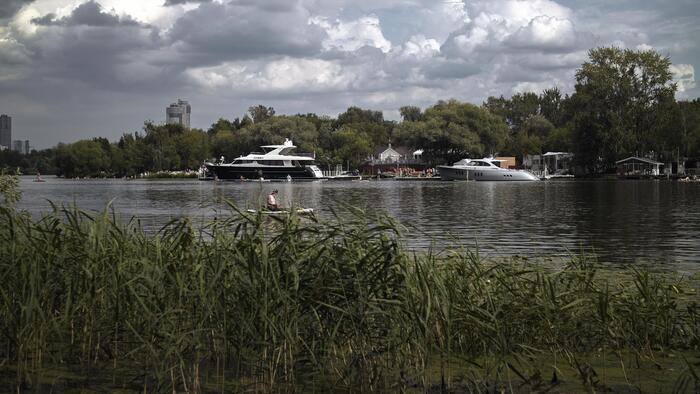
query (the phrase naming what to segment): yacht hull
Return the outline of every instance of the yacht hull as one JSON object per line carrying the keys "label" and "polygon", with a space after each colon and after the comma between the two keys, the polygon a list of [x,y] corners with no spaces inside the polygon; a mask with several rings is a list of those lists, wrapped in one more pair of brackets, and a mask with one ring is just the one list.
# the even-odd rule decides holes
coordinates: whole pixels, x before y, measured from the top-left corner
{"label": "yacht hull", "polygon": [[268,179],[289,179],[288,176],[292,179],[320,179],[312,168],[304,166],[268,166],[264,167],[246,166],[236,166],[224,164],[206,164],[207,169],[216,179],[223,180],[257,179],[261,178]]}
{"label": "yacht hull", "polygon": [[520,170],[512,170],[497,168],[471,168],[463,166],[438,166],[439,173],[442,180],[463,180],[486,181],[537,181],[539,179],[529,172]]}

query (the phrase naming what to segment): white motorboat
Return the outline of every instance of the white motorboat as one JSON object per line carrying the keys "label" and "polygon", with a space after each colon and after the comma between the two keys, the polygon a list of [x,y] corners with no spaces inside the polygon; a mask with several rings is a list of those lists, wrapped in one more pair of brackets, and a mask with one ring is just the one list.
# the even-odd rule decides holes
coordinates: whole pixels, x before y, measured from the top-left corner
{"label": "white motorboat", "polygon": [[313,156],[309,154],[291,155],[291,151],[296,148],[290,139],[286,139],[282,145],[262,145],[263,153],[254,153],[234,159],[231,163],[225,163],[223,158],[218,162],[204,162],[206,168],[216,179],[223,180],[273,179],[281,180],[314,179],[323,179],[323,174],[315,164]]}
{"label": "white motorboat", "polygon": [[529,172],[524,170],[514,170],[502,168],[495,164],[501,161],[490,158],[484,158],[482,159],[464,159],[457,162],[450,166],[438,166],[439,173],[442,180],[464,180],[487,181],[535,181],[539,180],[536,176]]}

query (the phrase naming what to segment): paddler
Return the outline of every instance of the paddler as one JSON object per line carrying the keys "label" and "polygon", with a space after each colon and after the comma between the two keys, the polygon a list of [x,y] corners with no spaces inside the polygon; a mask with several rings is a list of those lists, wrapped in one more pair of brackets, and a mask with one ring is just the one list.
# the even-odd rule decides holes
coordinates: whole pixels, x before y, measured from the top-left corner
{"label": "paddler", "polygon": [[279,207],[277,202],[276,197],[279,191],[275,189],[268,195],[267,200],[267,209],[271,211],[275,211],[279,210]]}

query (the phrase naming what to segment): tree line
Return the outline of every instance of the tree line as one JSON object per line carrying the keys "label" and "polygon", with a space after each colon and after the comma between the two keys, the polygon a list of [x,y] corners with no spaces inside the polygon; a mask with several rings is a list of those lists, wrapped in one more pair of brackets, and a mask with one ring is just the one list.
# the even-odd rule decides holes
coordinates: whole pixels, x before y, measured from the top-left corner
{"label": "tree line", "polygon": [[142,131],[124,134],[116,143],[101,137],[79,141],[26,155],[5,151],[0,153],[0,167],[18,168],[25,173],[42,172],[68,177],[87,176],[132,176],[146,172],[198,168],[204,159],[223,156],[229,159],[257,150],[261,145],[282,143],[286,137],[292,139],[300,152],[315,152],[317,161],[324,168],[344,163],[356,168],[378,149],[390,143],[424,149],[424,160],[431,164],[451,163],[465,157],[479,157],[492,154],[516,156],[520,162],[525,155],[554,151],[575,152],[576,163],[584,173],[600,173],[612,168],[616,160],[632,155],[651,156],[659,161],[679,157],[700,157],[700,100],[680,101],[675,100],[676,86],[672,81],[671,61],[652,50],[643,51],[605,47],[589,50],[589,58],[576,70],[574,90],[570,96],[553,87],[539,93],[531,92],[518,93],[510,97],[490,97],[480,106],[455,100],[439,101],[426,109],[410,106],[400,107],[401,121],[386,120],[380,111],[351,107],[334,118],[315,114],[278,115],[273,108],[262,105],[252,106],[242,117],[231,120],[220,118],[206,130],[184,128],[178,125],[158,125],[147,121]]}

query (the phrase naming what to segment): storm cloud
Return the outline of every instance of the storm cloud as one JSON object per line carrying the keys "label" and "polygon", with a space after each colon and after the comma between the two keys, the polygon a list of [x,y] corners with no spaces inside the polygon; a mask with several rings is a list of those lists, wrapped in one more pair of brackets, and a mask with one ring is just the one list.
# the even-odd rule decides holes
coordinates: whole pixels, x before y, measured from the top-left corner
{"label": "storm cloud", "polygon": [[34,0],[3,0],[0,4],[0,19],[7,18],[14,16],[17,11],[22,7],[32,2]]}
{"label": "storm cloud", "polygon": [[680,98],[696,98],[700,90],[695,82],[695,68],[700,64],[699,31],[700,8],[694,2],[664,3],[654,0],[638,0],[618,4],[596,0],[579,4],[566,0],[477,0],[471,1],[377,0],[87,0],[8,0],[0,2],[0,112],[13,115],[14,137],[29,140],[39,148],[99,135],[115,140],[124,132],[138,130],[146,120],[163,121],[165,106],[179,97],[191,101],[193,126],[206,128],[219,117],[240,117],[251,104],[273,105],[278,113],[315,113],[334,115],[353,105],[384,111],[387,118],[398,118],[398,108],[404,105],[428,106],[440,99],[454,98],[479,104],[489,96],[555,87],[570,93],[576,68],[586,60],[589,48],[610,45],[639,49],[654,49],[671,58]]}

